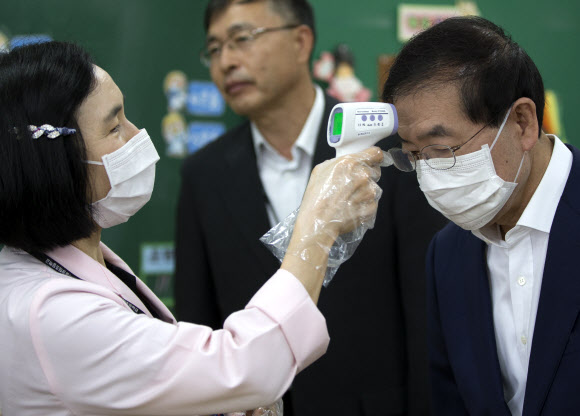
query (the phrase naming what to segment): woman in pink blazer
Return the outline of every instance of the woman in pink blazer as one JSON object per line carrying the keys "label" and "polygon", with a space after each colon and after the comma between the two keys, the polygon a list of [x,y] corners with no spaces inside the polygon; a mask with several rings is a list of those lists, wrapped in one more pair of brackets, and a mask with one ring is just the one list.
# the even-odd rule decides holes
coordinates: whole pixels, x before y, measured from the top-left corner
{"label": "woman in pink blazer", "polygon": [[137,129],[124,115],[123,95],[106,71],[94,65],[86,53],[75,45],[57,42],[21,47],[0,56],[0,243],[6,245],[0,254],[0,405],[3,415],[183,415],[208,414],[255,408],[279,400],[297,373],[325,353],[329,340],[324,318],[316,307],[331,245],[338,235],[374,218],[379,190],[373,179],[377,179],[382,155],[377,148],[319,165],[312,174],[286,256],[279,271],[256,293],[245,309],[229,316],[221,331],[185,322],[176,322],[169,310],[133,273],[127,265],[100,241],[101,230],[126,221],[150,199],[158,155],[146,131]]}

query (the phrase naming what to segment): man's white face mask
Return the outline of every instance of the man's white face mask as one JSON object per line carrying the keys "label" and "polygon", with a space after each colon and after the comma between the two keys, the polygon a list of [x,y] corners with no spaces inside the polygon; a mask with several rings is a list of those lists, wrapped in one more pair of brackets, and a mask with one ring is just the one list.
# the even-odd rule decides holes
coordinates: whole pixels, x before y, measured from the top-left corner
{"label": "man's white face mask", "polygon": [[88,164],[104,165],[112,188],[104,198],[93,203],[94,211],[94,221],[103,228],[108,228],[125,222],[149,201],[153,190],[155,178],[155,164],[160,158],[146,130],[142,129],[139,133],[120,148],[113,152],[102,157],[103,162],[87,161]]}
{"label": "man's white face mask", "polygon": [[511,111],[510,107],[490,148],[486,143],[480,150],[466,155],[456,156],[456,163],[452,168],[445,170],[437,170],[432,168],[423,160],[418,160],[416,169],[420,188],[424,193],[430,205],[463,229],[470,230],[478,229],[489,223],[503,207],[512,194],[517,185],[516,181],[522,166],[525,154],[522,158],[514,182],[506,182],[496,174],[491,152],[503,129]]}

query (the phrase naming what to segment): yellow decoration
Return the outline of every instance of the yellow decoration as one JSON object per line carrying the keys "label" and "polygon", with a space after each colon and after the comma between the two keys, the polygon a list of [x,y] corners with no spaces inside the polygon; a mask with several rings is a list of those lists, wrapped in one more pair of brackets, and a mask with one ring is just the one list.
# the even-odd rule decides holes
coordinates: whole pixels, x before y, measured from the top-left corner
{"label": "yellow decoration", "polygon": [[561,118],[559,102],[557,95],[553,90],[545,90],[545,103],[542,128],[545,133],[557,135],[561,140],[565,141],[565,134]]}

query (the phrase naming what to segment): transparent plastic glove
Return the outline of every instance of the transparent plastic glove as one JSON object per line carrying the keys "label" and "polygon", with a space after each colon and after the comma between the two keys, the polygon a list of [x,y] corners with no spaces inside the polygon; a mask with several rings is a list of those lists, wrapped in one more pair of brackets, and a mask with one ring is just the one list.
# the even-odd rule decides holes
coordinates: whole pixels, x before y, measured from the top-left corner
{"label": "transparent plastic glove", "polygon": [[323,162],[314,169],[300,207],[266,233],[261,240],[281,262],[287,254],[299,257],[308,262],[311,257],[306,249],[298,252],[287,252],[297,226],[302,241],[313,240],[328,253],[328,262],[320,267],[326,267],[323,285],[327,286],[342,263],[350,258],[360,243],[366,231],[374,226],[378,204],[382,191],[376,183],[380,177],[380,165],[384,157],[380,149],[374,147],[361,152],[352,154]]}
{"label": "transparent plastic glove", "polygon": [[281,398],[277,402],[269,406],[260,407],[256,409],[252,410],[237,412],[226,413],[221,415],[212,415],[215,416],[283,416],[283,402]]}
{"label": "transparent plastic glove", "polygon": [[394,160],[391,154],[387,151],[382,151],[383,155],[383,160],[380,164],[381,167],[388,167],[393,165],[394,164]]}

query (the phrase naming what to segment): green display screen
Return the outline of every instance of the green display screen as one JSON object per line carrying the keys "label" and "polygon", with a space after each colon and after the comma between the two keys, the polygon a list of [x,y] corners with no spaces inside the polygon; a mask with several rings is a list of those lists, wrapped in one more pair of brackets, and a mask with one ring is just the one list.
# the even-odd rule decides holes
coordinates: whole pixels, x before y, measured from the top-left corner
{"label": "green display screen", "polygon": [[340,135],[342,130],[343,114],[342,112],[338,112],[334,114],[333,131],[332,135]]}

